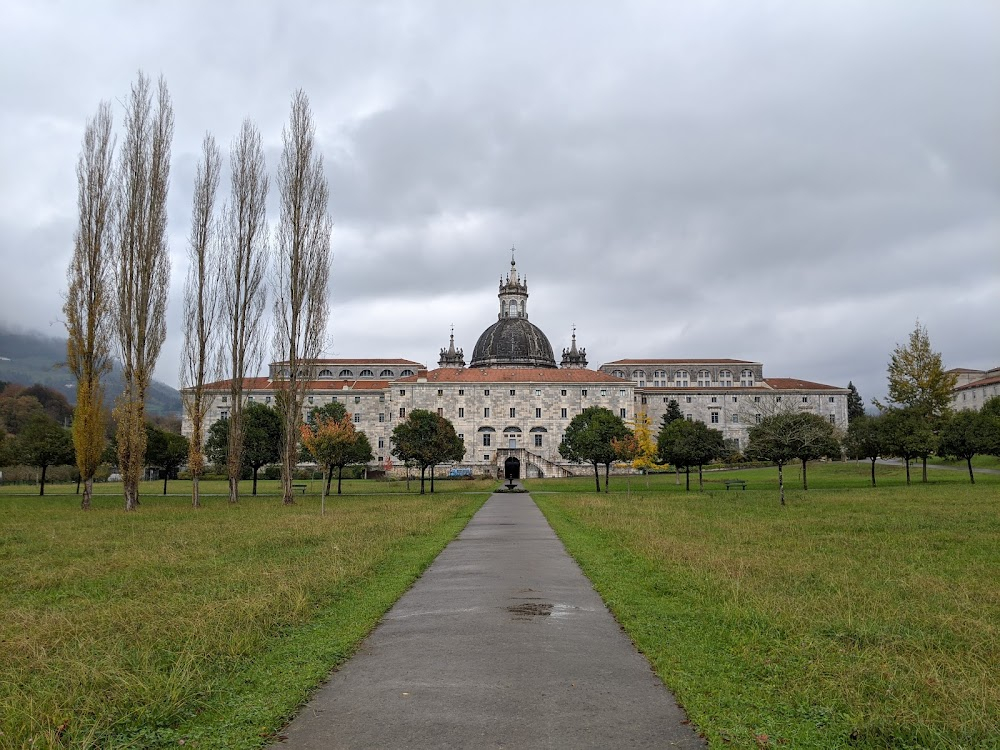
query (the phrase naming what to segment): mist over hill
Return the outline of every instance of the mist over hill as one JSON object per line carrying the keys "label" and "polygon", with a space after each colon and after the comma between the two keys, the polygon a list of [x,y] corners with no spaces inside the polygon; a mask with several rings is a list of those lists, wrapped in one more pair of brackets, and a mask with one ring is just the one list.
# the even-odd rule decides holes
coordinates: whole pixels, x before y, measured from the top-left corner
{"label": "mist over hill", "polygon": [[[38,383],[55,389],[64,394],[71,404],[75,404],[76,396],[75,381],[64,364],[66,357],[66,339],[30,333],[17,333],[0,329],[0,380],[29,386]],[[150,415],[176,416],[181,414],[180,393],[175,389],[154,379],[147,394],[146,409]],[[105,404],[111,407],[124,389],[120,364],[115,360],[113,370],[106,378]]]}

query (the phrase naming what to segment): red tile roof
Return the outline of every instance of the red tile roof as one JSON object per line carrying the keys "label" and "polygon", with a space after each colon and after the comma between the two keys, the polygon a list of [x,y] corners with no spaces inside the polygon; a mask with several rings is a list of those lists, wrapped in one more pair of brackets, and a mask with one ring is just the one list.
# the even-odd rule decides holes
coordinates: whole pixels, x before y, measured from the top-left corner
{"label": "red tile roof", "polygon": [[1000,376],[990,377],[978,380],[956,387],[955,390],[966,390],[1000,383]]}
{"label": "red tile roof", "polygon": [[770,377],[765,379],[764,383],[773,389],[778,390],[813,390],[817,389],[824,390],[846,390],[845,388],[823,384],[792,378],[774,378]]}
{"label": "red tile roof", "polygon": [[[325,380],[310,381],[304,385],[309,390],[315,392],[341,391],[345,389],[351,391],[379,391],[388,388],[390,384],[389,380],[363,379],[339,380]],[[277,386],[268,377],[252,377],[244,380],[244,392],[261,391],[274,391],[280,388],[281,380]],[[210,390],[228,390],[230,386],[229,379],[206,384],[206,388]]]}
{"label": "red tile roof", "polygon": [[732,359],[673,359],[623,359],[605,363],[604,367],[616,365],[628,365],[685,364],[737,364],[741,365],[754,364],[762,364],[758,362]]}
{"label": "red tile roof", "polygon": [[[604,383],[610,384],[631,385],[631,381],[621,379],[602,372],[586,369],[526,368],[463,368],[440,368],[426,372],[426,382],[473,383]],[[418,375],[406,377],[393,382],[417,382],[418,378],[424,377],[424,372]]]}
{"label": "red tile roof", "polygon": [[[383,365],[406,365],[422,367],[422,363],[417,362],[405,359],[393,358],[373,358],[359,357],[357,358],[312,359],[302,363],[303,365],[310,364],[321,365],[360,364]],[[285,360],[279,360],[270,363],[274,365],[287,364]]]}

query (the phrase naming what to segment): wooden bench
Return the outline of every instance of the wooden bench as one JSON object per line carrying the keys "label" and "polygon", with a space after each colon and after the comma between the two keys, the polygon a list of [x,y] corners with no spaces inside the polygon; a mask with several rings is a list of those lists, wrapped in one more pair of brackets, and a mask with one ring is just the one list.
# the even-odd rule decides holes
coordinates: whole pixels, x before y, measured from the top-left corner
{"label": "wooden bench", "polygon": [[727,492],[731,486],[736,487],[741,487],[745,492],[747,484],[746,480],[736,479],[728,479],[723,481]]}
{"label": "wooden bench", "polygon": [[305,494],[307,488],[307,484],[292,484],[292,490],[298,490],[301,494]]}

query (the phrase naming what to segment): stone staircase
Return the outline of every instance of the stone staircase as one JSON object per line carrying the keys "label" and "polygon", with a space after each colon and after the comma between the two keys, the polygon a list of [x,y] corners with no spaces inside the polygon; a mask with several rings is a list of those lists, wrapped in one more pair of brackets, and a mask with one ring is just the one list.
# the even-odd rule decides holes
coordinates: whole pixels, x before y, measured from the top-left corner
{"label": "stone staircase", "polygon": [[541,476],[561,478],[575,476],[575,473],[564,466],[551,461],[522,447],[523,448],[498,448],[494,454],[493,463],[501,470],[507,458],[513,457],[518,459],[522,466],[522,477],[528,476],[525,468],[528,464],[534,466]]}

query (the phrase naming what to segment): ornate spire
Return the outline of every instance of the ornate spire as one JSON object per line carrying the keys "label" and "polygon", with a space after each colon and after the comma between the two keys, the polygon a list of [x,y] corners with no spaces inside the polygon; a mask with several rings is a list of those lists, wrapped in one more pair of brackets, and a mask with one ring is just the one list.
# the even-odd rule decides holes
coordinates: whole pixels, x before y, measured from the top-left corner
{"label": "ornate spire", "polygon": [[454,325],[452,325],[451,330],[449,346],[447,350],[442,348],[440,354],[438,365],[440,367],[461,368],[465,368],[464,354],[462,349],[456,349],[454,342]]}
{"label": "ornate spire", "polygon": [[577,327],[573,324],[572,333],[572,340],[570,349],[564,348],[560,367],[567,369],[585,369],[588,365],[585,348],[577,349],[575,332]]}
{"label": "ornate spire", "polygon": [[500,308],[498,319],[519,317],[527,319],[526,304],[528,295],[526,279],[522,279],[518,273],[514,256],[514,249],[512,246],[511,251],[510,269],[505,280],[502,276],[499,290]]}

